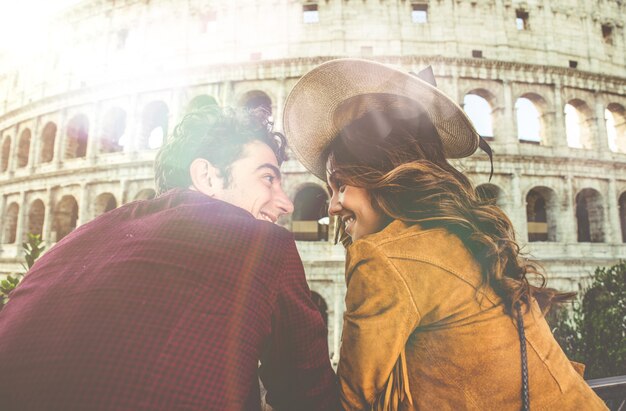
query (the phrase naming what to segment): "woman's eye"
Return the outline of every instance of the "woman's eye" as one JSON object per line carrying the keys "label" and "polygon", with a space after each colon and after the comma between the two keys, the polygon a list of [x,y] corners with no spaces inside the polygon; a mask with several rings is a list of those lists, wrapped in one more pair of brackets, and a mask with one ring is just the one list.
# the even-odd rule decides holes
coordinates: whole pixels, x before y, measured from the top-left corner
{"label": "woman's eye", "polygon": [[339,193],[344,193],[346,188],[346,185],[341,185],[339,188]]}

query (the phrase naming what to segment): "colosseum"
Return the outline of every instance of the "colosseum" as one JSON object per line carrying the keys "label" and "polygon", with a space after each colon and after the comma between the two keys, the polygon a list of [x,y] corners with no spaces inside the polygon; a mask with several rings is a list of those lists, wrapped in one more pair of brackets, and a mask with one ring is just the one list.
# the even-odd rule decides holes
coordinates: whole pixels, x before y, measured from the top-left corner
{"label": "colosseum", "polygon": [[[124,203],[154,197],[152,163],[157,149],[186,110],[204,104],[269,108],[280,131],[284,100],[298,78],[320,62],[343,56],[371,59],[417,71],[431,64],[440,88],[462,105],[494,152],[494,175],[490,181],[488,157],[480,153],[456,163],[472,180],[480,193],[502,206],[513,222],[524,251],[544,265],[550,285],[573,290],[599,265],[610,265],[626,256],[626,42],[624,27],[626,5],[620,0],[322,0],[318,1],[286,0],[82,0],[56,16],[48,25],[32,28],[38,33],[37,48],[17,54],[6,51],[0,57],[0,273],[22,272],[23,253],[20,245],[29,233],[41,234],[48,249],[76,227]],[[338,353],[345,287],[343,278],[344,250],[332,242],[332,224],[325,217],[327,195],[323,184],[292,159],[283,166],[285,188],[295,205],[295,213],[279,223],[294,232],[313,294],[328,323],[330,352]]]}

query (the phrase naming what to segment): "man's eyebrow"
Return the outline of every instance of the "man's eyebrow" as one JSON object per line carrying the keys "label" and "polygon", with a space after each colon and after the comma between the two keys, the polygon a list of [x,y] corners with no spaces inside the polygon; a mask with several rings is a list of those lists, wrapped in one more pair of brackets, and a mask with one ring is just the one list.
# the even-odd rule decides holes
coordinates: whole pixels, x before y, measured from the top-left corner
{"label": "man's eyebrow", "polygon": [[257,167],[256,171],[258,171],[264,168],[268,168],[272,170],[275,174],[277,179],[281,180],[282,178],[282,176],[279,168],[274,165],[270,163],[265,163]]}

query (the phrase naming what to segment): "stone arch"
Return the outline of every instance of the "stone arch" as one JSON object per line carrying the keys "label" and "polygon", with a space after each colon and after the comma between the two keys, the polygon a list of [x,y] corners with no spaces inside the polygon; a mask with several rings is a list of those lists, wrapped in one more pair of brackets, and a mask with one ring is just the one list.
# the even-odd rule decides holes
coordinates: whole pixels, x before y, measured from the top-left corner
{"label": "stone arch", "polygon": [[615,103],[610,103],[605,110],[605,117],[608,141],[609,147],[612,151],[617,152],[626,153],[626,110],[622,105]]}
{"label": "stone arch", "polygon": [[86,115],[82,114],[77,114],[68,122],[65,149],[65,159],[81,158],[86,156],[89,133],[89,121]]}
{"label": "stone arch", "polygon": [[95,200],[94,207],[94,212],[93,216],[94,218],[114,209],[117,208],[117,201],[114,195],[107,192],[108,193],[103,193],[97,196]]}
{"label": "stone arch", "polygon": [[200,109],[204,107],[213,106],[217,106],[218,104],[217,100],[212,96],[205,94],[201,94],[196,96],[190,100],[186,107],[185,112],[186,113],[192,112]]}
{"label": "stone arch", "polygon": [[605,241],[604,226],[604,208],[602,196],[597,190],[590,188],[585,188],[578,193],[575,198],[576,204],[577,236],[578,242],[592,242],[596,243]]}
{"label": "stone arch", "polygon": [[268,112],[271,117],[272,113],[272,101],[268,94],[262,91],[258,90],[253,90],[245,93],[239,98],[238,105],[247,109],[254,109],[260,107],[264,109]]}
{"label": "stone arch", "polygon": [[8,169],[10,157],[11,143],[11,139],[8,135],[6,138],[5,136],[2,146],[2,151],[0,159],[0,171],[5,173]]}
{"label": "stone arch", "polygon": [[28,217],[27,234],[29,233],[38,235],[43,236],[43,228],[45,213],[45,205],[41,199],[37,199],[31,202],[28,213]]}
{"label": "stone arch", "polygon": [[119,107],[112,107],[104,114],[102,129],[99,141],[99,149],[101,153],[108,153],[119,152],[123,150],[123,146],[120,144],[120,140],[125,132],[127,120],[127,114],[125,110]]}
{"label": "stone arch", "polygon": [[621,230],[622,242],[626,244],[626,192],[623,192],[620,196],[618,200],[619,210],[619,215]]}
{"label": "stone arch", "polygon": [[325,325],[328,327],[328,306],[324,298],[318,293],[314,291],[311,291],[311,298],[319,311],[321,315]]}
{"label": "stone arch", "polygon": [[475,189],[477,196],[484,202],[491,205],[496,205],[502,207],[504,203],[504,194],[502,189],[496,185],[491,183],[486,183],[484,184],[478,185]]}
{"label": "stone arch", "polygon": [[16,242],[17,230],[18,219],[19,213],[19,206],[16,202],[12,202],[7,208],[6,213],[4,217],[4,224],[3,243],[8,244],[12,244]]}
{"label": "stone arch", "polygon": [[48,122],[44,127],[41,136],[41,140],[40,163],[47,163],[52,161],[54,156],[54,149],[57,130],[57,125],[53,122]]}
{"label": "stone arch", "polygon": [[148,103],[144,108],[142,113],[141,130],[139,144],[139,149],[155,149],[160,147],[165,140],[168,130],[168,123],[169,109],[166,103],[160,100],[156,100]]}
{"label": "stone arch", "polygon": [[328,196],[325,190],[316,184],[307,184],[300,188],[296,193],[294,200],[294,211],[292,215],[292,220],[291,227],[296,240],[313,241],[328,241],[329,224],[324,224],[319,220],[327,216],[328,200]]}
{"label": "stone arch", "polygon": [[156,193],[154,189],[150,188],[146,188],[141,190],[134,196],[134,201],[143,200],[148,200],[152,199],[156,197]]}
{"label": "stone arch", "polygon": [[53,237],[57,243],[59,241],[76,228],[78,217],[78,204],[75,198],[71,195],[64,195],[54,208],[53,219]]}
{"label": "stone arch", "polygon": [[517,130],[518,140],[522,142],[540,144],[546,144],[546,123],[544,120],[544,114],[546,106],[546,102],[544,98],[535,93],[525,93],[517,99],[515,103]]}
{"label": "stone arch", "polygon": [[474,89],[465,94],[463,101],[463,109],[472,121],[479,134],[483,137],[492,138],[494,137],[493,125],[494,124],[493,117],[493,102],[495,101],[495,97],[488,91],[484,89]]}
{"label": "stone arch", "polygon": [[17,160],[17,167],[20,168],[28,166],[31,141],[31,131],[28,127],[22,131],[22,132],[18,141]]}
{"label": "stone arch", "polygon": [[543,241],[553,242],[557,241],[558,202],[554,191],[547,187],[535,187],[528,191],[526,198],[526,209],[528,238],[528,242]]}
{"label": "stone arch", "polygon": [[586,103],[579,99],[572,99],[564,106],[565,122],[567,142],[569,147],[577,148],[590,149],[594,146],[593,141],[592,124],[594,120],[593,118],[592,111]]}

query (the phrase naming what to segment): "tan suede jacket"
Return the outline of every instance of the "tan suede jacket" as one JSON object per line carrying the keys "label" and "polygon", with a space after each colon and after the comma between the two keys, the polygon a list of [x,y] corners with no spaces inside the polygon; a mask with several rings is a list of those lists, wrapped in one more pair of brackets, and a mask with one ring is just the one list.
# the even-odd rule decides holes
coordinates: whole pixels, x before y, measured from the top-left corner
{"label": "tan suede jacket", "polygon": [[[342,394],[342,405],[347,410],[392,409],[455,410],[521,410],[521,368],[519,336],[514,320],[504,312],[501,300],[489,287],[480,287],[481,267],[458,238],[443,229],[424,230],[417,225],[408,226],[400,221],[395,221],[382,231],[357,241],[349,248],[346,266],[347,295],[341,351],[338,373]],[[524,316],[529,371],[530,405],[532,410],[602,410],[607,409],[572,366],[553,337],[547,324],[536,306]]]}

